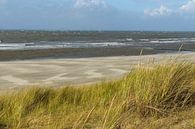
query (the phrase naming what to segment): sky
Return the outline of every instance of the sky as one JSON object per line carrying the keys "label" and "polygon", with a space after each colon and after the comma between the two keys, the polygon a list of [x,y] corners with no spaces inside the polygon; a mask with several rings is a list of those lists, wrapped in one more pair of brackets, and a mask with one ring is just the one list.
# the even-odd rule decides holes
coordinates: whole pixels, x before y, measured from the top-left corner
{"label": "sky", "polygon": [[195,31],[195,0],[0,0],[0,29],[14,29],[47,30],[107,30],[144,31]]}

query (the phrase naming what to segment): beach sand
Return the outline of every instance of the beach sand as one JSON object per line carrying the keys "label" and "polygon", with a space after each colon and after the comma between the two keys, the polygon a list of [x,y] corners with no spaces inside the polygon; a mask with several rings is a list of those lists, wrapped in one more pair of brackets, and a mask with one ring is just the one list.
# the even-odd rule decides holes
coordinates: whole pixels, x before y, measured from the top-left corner
{"label": "beach sand", "polygon": [[158,63],[165,60],[172,59],[176,57],[180,56],[180,59],[189,60],[195,62],[195,52],[191,53],[179,54],[158,54],[154,55],[136,56],[127,56],[105,57],[84,58],[60,59],[52,59],[36,60],[14,61],[10,61],[0,62],[0,90],[9,90],[18,88],[22,87],[35,86],[55,86],[74,85],[78,85],[91,83],[95,83],[101,81],[119,78],[123,75],[128,73],[132,67],[138,65],[141,61],[142,65],[154,62]]}

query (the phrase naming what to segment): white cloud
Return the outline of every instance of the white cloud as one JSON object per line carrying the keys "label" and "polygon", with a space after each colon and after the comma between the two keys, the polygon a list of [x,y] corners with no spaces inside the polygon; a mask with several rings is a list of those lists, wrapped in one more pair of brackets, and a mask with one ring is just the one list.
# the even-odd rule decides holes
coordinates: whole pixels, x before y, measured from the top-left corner
{"label": "white cloud", "polygon": [[79,8],[99,8],[102,7],[100,8],[104,7],[103,8],[107,7],[106,2],[103,0],[76,0],[75,5],[74,3],[74,7]]}
{"label": "white cloud", "polygon": [[167,7],[163,5],[161,5],[160,8],[152,9],[153,10],[149,9],[144,10],[144,12],[146,15],[153,16],[164,16],[172,14],[172,10]]}
{"label": "white cloud", "polygon": [[195,0],[191,0],[189,1],[185,4],[180,7],[180,11],[181,10],[184,12],[191,13],[195,13]]}

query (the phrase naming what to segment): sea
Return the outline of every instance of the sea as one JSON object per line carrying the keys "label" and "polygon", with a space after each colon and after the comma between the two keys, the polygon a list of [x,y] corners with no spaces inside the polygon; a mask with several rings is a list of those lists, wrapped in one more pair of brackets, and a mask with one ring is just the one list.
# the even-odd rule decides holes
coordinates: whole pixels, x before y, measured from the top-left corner
{"label": "sea", "polygon": [[108,47],[115,47],[138,46],[143,46],[150,44],[152,45],[177,43],[180,44],[191,43],[195,43],[195,32],[144,32],[134,31],[130,32],[114,31],[28,31],[20,30],[18,31],[0,31],[0,50],[22,50],[39,49],[72,48],[85,48]]}
{"label": "sea", "polygon": [[[112,53],[114,53],[113,56],[128,55],[126,50],[128,47],[130,52],[133,49],[137,49],[139,52],[142,48],[148,51],[150,50],[156,51],[150,54],[154,54],[164,52],[177,52],[180,46],[184,46],[182,50],[186,52],[190,52],[195,51],[195,32],[168,32],[136,31],[48,31],[38,30],[40,31],[34,30],[0,30],[0,58],[6,53],[1,53],[7,51],[7,52],[12,51],[18,52],[23,51],[39,51],[44,50],[42,51],[51,50],[54,54],[56,59],[59,56],[53,51],[61,49],[68,50],[69,48],[68,54],[70,55],[72,49],[74,49],[72,55],[74,56],[75,50],[83,50],[81,54],[87,57],[91,55],[98,56],[97,54],[90,53],[82,54],[90,50],[101,50],[101,53],[105,51],[105,55],[98,54],[102,56],[112,56]],[[66,57],[66,53],[63,53],[64,56],[59,57]],[[45,57],[52,57],[52,55],[48,55],[50,56]],[[123,55],[123,48],[125,52]],[[77,53],[76,57],[80,55]],[[37,58],[34,55],[33,58]],[[95,52],[98,53],[98,51]]]}

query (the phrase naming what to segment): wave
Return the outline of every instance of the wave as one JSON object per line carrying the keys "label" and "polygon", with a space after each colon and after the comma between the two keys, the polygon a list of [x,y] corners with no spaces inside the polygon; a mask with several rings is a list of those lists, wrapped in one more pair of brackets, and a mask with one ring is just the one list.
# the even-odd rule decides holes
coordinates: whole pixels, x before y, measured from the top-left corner
{"label": "wave", "polygon": [[111,42],[89,43],[75,43],[59,42],[34,42],[30,43],[1,43],[0,46],[0,50],[28,50],[39,49],[43,49],[60,48],[85,48],[102,47],[110,47],[114,46],[112,47],[120,46],[133,45],[131,44],[122,43],[116,42]]}
{"label": "wave", "polygon": [[151,43],[180,43],[191,42],[195,42],[195,38],[166,38],[162,39],[140,39],[139,41]]}
{"label": "wave", "polygon": [[0,50],[31,50],[42,49],[46,49],[65,48],[89,48],[108,47],[118,47],[123,46],[121,47],[129,46],[133,46],[144,47],[148,46],[145,44],[156,44],[175,43],[182,43],[195,42],[195,38],[162,38],[156,39],[158,38],[152,39],[146,38],[134,39],[130,38],[126,38],[122,40],[121,39],[116,41],[109,42],[60,42],[54,41],[56,42],[46,41],[33,42],[25,43],[0,43]]}

